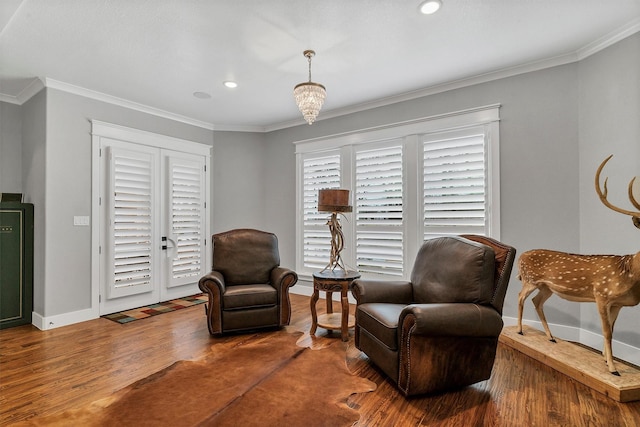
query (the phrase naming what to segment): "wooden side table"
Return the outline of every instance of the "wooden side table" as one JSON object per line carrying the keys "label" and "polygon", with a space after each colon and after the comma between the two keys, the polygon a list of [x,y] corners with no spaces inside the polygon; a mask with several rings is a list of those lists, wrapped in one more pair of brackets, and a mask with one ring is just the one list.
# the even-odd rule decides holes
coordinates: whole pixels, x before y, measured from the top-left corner
{"label": "wooden side table", "polygon": [[[348,293],[351,283],[361,275],[356,271],[345,271],[337,269],[335,270],[329,270],[313,273],[313,281],[314,291],[310,303],[312,318],[312,323],[310,334],[314,336],[318,326],[330,330],[341,330],[342,341],[348,341],[349,334],[348,329],[355,326],[355,317],[349,314]],[[316,306],[319,296],[320,291],[326,292],[326,314],[319,316],[317,315]],[[333,292],[341,292],[341,313],[333,313],[333,303],[332,296]]]}

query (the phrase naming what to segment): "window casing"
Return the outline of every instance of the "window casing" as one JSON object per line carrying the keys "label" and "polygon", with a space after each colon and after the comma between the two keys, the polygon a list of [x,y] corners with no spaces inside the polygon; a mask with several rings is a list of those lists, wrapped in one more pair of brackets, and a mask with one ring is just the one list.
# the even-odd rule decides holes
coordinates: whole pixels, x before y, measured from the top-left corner
{"label": "window casing", "polygon": [[424,240],[445,235],[480,234],[499,238],[499,105],[486,107],[346,134],[296,143],[297,171],[297,203],[300,214],[297,218],[296,270],[303,279],[324,268],[329,260],[330,236],[326,222],[329,215],[317,212],[317,190],[324,188],[349,188],[353,212],[340,216],[346,243],[341,254],[347,268],[358,270],[364,278],[409,278],[415,257]]}

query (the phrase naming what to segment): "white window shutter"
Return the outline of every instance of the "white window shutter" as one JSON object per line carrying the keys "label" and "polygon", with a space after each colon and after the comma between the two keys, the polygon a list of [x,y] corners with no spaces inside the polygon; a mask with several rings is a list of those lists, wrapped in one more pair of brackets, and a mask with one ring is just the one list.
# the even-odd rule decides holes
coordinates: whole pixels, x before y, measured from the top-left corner
{"label": "white window shutter", "polygon": [[384,274],[398,276],[403,275],[403,189],[402,144],[371,150],[356,152],[355,181],[356,261],[358,270],[363,273]]}
{"label": "white window shutter", "polygon": [[155,158],[152,154],[108,147],[109,163],[109,199],[107,200],[110,217],[107,249],[108,253],[108,269],[109,284],[108,288],[109,298],[115,298],[149,291],[153,280],[154,264],[154,244],[153,229],[157,217],[153,211],[154,197]]}
{"label": "white window shutter", "polygon": [[329,263],[331,247],[331,236],[327,225],[328,213],[317,211],[318,201],[318,189],[340,188],[340,154],[308,158],[303,159],[303,265],[311,270],[323,269]]}
{"label": "white window shutter", "polygon": [[169,202],[169,218],[170,236],[175,243],[175,247],[170,252],[172,259],[170,267],[170,282],[169,287],[182,285],[196,281],[203,275],[204,242],[204,230],[205,218],[204,203],[205,197],[204,190],[205,186],[204,161],[201,156],[194,156],[187,158],[173,156],[168,158]]}
{"label": "white window shutter", "polygon": [[441,236],[463,234],[487,235],[487,214],[486,161],[484,135],[480,134],[454,138],[425,141],[423,165],[424,169],[424,191],[423,195],[424,211],[424,239],[428,239]]}

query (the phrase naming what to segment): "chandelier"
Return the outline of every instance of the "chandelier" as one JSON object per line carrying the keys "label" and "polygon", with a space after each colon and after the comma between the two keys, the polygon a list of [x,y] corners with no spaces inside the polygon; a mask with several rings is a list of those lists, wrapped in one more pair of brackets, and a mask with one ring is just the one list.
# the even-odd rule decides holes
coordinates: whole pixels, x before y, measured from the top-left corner
{"label": "chandelier", "polygon": [[308,59],[309,69],[309,81],[299,84],[294,87],[294,96],[298,107],[308,124],[311,125],[315,120],[318,115],[326,96],[326,89],[322,84],[311,82],[311,59],[316,53],[312,50],[304,50],[303,55]]}

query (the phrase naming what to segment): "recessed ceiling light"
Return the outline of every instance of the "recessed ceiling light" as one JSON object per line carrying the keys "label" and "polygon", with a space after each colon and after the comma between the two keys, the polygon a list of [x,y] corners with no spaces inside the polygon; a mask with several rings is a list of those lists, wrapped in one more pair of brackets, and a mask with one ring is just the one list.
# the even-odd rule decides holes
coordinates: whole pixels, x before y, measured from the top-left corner
{"label": "recessed ceiling light", "polygon": [[211,98],[211,95],[205,92],[202,92],[198,91],[193,93],[193,96],[200,99],[207,99]]}
{"label": "recessed ceiling light", "polygon": [[223,83],[225,87],[230,88],[235,88],[239,85],[236,82],[232,81],[226,81]]}
{"label": "recessed ceiling light", "polygon": [[419,7],[420,12],[424,14],[432,14],[436,12],[441,8],[442,4],[441,0],[426,0],[421,3]]}

